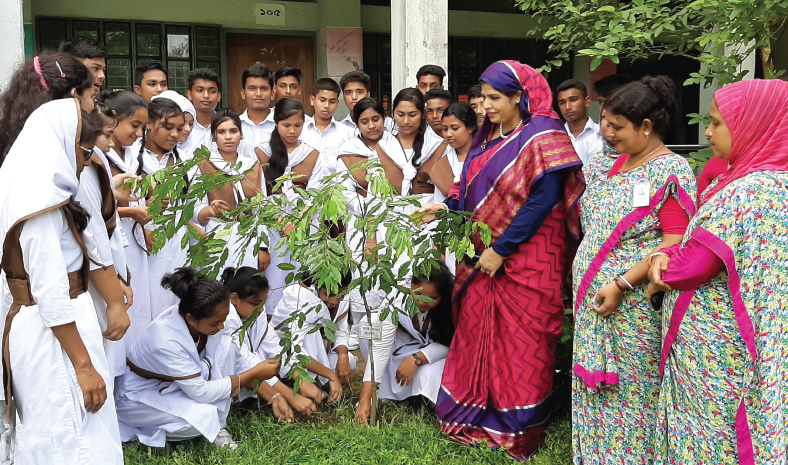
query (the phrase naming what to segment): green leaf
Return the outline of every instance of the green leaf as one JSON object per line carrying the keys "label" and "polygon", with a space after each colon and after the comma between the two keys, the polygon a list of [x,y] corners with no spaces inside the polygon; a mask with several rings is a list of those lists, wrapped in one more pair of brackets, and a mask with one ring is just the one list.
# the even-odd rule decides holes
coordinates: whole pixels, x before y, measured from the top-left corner
{"label": "green leaf", "polygon": [[278,268],[284,271],[291,271],[296,270],[296,266],[290,263],[281,263],[276,265]]}

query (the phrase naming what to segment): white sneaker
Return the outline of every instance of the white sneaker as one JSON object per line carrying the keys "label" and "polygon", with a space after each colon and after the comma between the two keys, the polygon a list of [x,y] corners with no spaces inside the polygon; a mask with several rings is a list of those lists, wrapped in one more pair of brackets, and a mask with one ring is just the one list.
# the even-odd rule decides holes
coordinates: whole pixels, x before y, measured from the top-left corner
{"label": "white sneaker", "polygon": [[233,439],[227,429],[223,428],[218,432],[216,439],[211,443],[219,448],[228,448],[233,451],[238,450],[238,445]]}

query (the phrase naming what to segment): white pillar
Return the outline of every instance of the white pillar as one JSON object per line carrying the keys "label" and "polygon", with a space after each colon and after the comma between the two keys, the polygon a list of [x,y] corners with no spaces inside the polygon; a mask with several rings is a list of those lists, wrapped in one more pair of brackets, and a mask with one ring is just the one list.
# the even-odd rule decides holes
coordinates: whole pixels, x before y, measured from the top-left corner
{"label": "white pillar", "polygon": [[[392,61],[392,92],[394,96],[401,88],[417,86],[415,74],[421,66],[428,64],[440,65],[445,71],[448,67],[448,0],[391,0],[391,39]],[[444,81],[444,87],[448,82]]]}
{"label": "white pillar", "polygon": [[5,90],[17,68],[24,62],[24,40],[23,17],[23,0],[0,0],[0,92]]}

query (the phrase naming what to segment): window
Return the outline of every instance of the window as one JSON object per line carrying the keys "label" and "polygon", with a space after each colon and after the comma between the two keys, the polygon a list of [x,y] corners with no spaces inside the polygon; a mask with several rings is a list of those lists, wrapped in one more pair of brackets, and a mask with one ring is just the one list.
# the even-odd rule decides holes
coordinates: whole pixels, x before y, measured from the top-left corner
{"label": "window", "polygon": [[221,58],[220,31],[218,27],[203,25],[166,24],[160,23],[62,18],[39,18],[37,20],[37,39],[39,49],[57,49],[61,41],[76,37],[84,37],[96,40],[106,46],[108,53],[105,88],[115,90],[133,90],[134,82],[134,70],[139,63],[146,60],[155,60],[162,61],[168,69],[169,87],[185,95],[188,73],[193,69],[200,67],[207,67],[221,74]]}

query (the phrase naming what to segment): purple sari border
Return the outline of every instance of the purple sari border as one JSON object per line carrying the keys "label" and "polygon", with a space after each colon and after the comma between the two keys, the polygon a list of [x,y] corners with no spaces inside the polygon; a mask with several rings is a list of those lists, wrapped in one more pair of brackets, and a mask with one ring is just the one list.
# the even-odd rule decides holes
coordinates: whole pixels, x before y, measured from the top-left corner
{"label": "purple sari border", "polygon": [[618,373],[599,370],[592,372],[588,370],[579,363],[575,363],[573,367],[573,372],[582,379],[587,388],[594,389],[597,393],[604,389],[609,389],[607,386],[619,385],[619,377]]}
{"label": "purple sari border", "polygon": [[680,203],[691,217],[696,213],[696,206],[690,195],[683,189],[676,175],[672,174],[655,194],[651,198],[649,206],[637,208],[631,212],[622,219],[602,246],[584,275],[579,286],[575,302],[575,316],[594,278],[625,231],[634,224],[654,211],[663,199],[667,188],[671,184],[675,184]]}
{"label": "purple sari border", "polygon": [[553,414],[549,395],[539,403],[529,407],[524,407],[501,410],[474,404],[466,404],[458,402],[445,387],[441,385],[436,406],[436,414],[442,423],[448,424],[469,425],[480,427],[501,435],[515,435],[523,432],[528,428],[544,423]]}

